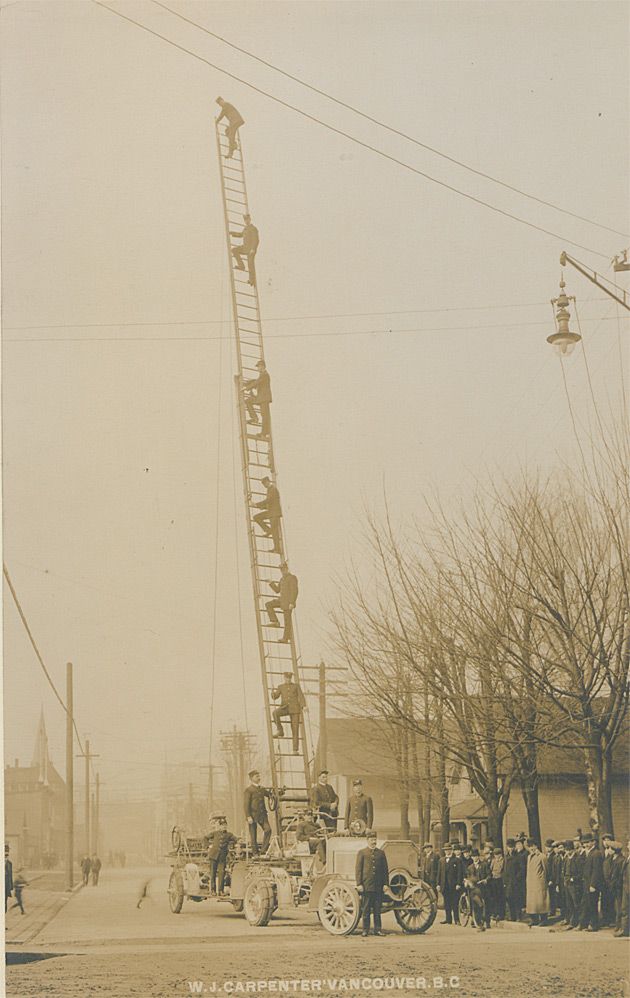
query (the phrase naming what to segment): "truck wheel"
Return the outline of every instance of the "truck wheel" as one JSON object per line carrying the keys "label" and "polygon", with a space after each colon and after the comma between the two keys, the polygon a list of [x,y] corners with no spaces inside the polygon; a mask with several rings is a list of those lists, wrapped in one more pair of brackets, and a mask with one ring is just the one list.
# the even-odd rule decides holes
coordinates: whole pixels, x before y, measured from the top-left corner
{"label": "truck wheel", "polygon": [[169,901],[171,912],[176,914],[181,912],[184,900],[184,894],[183,879],[180,873],[173,871],[170,877],[168,889]]}
{"label": "truck wheel", "polygon": [[318,914],[322,925],[330,933],[336,935],[349,935],[355,930],[358,924],[360,913],[360,900],[358,892],[352,884],[339,880],[330,882],[323,890],[320,896],[318,907]]}
{"label": "truck wheel", "polygon": [[437,912],[437,906],[433,892],[427,885],[422,882],[412,883],[405,896],[400,907],[393,909],[396,920],[406,934],[420,934],[428,930],[434,922]]}
{"label": "truck wheel", "polygon": [[266,926],[272,916],[275,902],[273,884],[267,880],[258,879],[251,882],[246,889],[243,901],[245,917],[250,925],[259,926]]}

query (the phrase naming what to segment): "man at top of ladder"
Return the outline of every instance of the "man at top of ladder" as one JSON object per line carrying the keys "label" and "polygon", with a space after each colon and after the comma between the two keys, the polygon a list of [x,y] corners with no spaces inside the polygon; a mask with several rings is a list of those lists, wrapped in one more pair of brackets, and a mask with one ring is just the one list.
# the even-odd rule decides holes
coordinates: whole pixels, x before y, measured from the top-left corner
{"label": "man at top of ladder", "polygon": [[244,124],[244,120],[236,108],[221,97],[217,97],[216,102],[221,108],[221,113],[216,120],[217,124],[225,117],[228,123],[226,127],[226,136],[228,140],[229,146],[226,158],[231,158],[237,147],[237,143],[236,138],[238,129]]}

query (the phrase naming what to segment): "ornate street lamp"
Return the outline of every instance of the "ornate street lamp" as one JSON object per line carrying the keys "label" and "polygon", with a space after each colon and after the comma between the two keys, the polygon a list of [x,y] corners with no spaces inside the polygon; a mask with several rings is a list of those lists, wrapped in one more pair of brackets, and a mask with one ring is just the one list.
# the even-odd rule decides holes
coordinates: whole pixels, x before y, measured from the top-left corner
{"label": "ornate street lamp", "polygon": [[571,354],[576,344],[581,340],[581,336],[569,330],[570,313],[568,309],[570,301],[576,301],[574,296],[568,297],[564,291],[565,283],[561,278],[560,285],[560,293],[557,298],[550,301],[555,310],[554,314],[557,332],[547,337],[547,342],[551,344],[555,352],[562,356],[567,356]]}

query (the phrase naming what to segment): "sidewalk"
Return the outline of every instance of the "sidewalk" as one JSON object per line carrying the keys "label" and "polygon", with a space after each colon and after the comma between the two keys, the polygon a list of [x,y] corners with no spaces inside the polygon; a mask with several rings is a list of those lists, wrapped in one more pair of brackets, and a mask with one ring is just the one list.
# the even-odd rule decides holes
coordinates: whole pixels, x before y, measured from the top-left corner
{"label": "sidewalk", "polygon": [[25,911],[24,916],[16,904],[15,897],[9,898],[9,908],[5,916],[5,945],[22,945],[31,941],[66,904],[81,887],[81,879],[70,892],[65,889],[65,872],[60,870],[50,871],[27,871],[25,875],[29,883],[24,889],[23,900]]}

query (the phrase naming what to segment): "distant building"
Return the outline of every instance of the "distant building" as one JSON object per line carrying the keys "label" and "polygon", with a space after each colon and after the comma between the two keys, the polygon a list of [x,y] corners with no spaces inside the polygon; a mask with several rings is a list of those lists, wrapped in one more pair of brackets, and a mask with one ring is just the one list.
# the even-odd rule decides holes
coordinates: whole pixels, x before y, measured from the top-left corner
{"label": "distant building", "polygon": [[[384,720],[336,717],[327,719],[326,764],[330,772],[330,780],[340,797],[340,812],[343,817],[346,802],[351,793],[353,779],[361,777],[365,792],[373,798],[375,814],[374,824],[380,835],[399,835],[401,827],[401,802],[408,792],[408,814],[412,838],[419,836],[415,788],[425,789],[423,766],[425,741],[418,735],[414,748],[409,748],[409,773],[406,781],[401,779],[401,769],[395,754],[390,725]],[[586,780],[580,751],[541,746],[538,753],[540,825],[543,837],[562,838],[575,833],[578,828],[587,831],[590,827]],[[487,834],[487,813],[483,801],[473,791],[464,769],[451,763],[447,766],[449,791],[451,837],[474,844],[485,841]],[[615,837],[626,842],[630,830],[630,799],[627,742],[621,738],[613,759],[612,801]],[[528,830],[527,816],[519,784],[517,780],[513,785],[503,827],[504,838]],[[439,817],[434,801],[430,836],[436,844],[440,839]],[[321,754],[318,749],[314,771],[321,769]],[[419,779],[414,779],[414,754],[418,761]]]}
{"label": "distant building", "polygon": [[65,783],[50,760],[43,709],[38,726],[32,762],[28,767],[20,766],[18,759],[13,766],[6,766],[4,772],[5,841],[9,843],[14,864],[35,868],[41,868],[63,859],[65,844]]}

